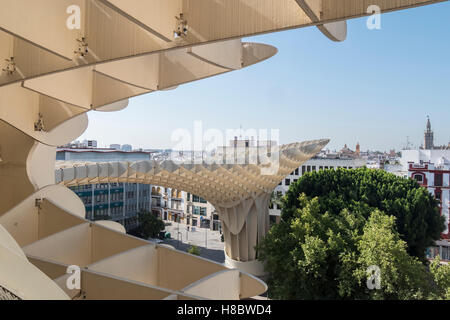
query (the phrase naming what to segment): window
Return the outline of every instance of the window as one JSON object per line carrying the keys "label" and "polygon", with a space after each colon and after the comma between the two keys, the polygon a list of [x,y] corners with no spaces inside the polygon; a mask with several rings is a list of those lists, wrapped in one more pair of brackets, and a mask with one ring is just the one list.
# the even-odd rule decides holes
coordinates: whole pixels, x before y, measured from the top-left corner
{"label": "window", "polygon": [[276,216],[274,216],[270,215],[269,220],[270,218],[270,225],[272,225],[276,224]]}
{"label": "window", "polygon": [[306,171],[306,166],[302,166],[302,175],[304,175]]}
{"label": "window", "polygon": [[434,185],[437,186],[442,186],[443,184],[443,174],[441,173],[435,173],[435,181]]}
{"label": "window", "polygon": [[323,170],[325,168],[323,166],[319,166],[319,170]]}
{"label": "window", "polygon": [[200,214],[200,207],[196,206],[193,206],[193,214],[198,215]]}
{"label": "window", "polygon": [[299,173],[299,169],[298,167],[295,171],[295,175],[297,175],[298,177]]}
{"label": "window", "polygon": [[316,166],[312,166],[312,171],[316,171]]}
{"label": "window", "polygon": [[307,172],[311,172],[311,166],[307,166]]}
{"label": "window", "polygon": [[288,186],[290,185],[290,179],[285,179],[285,185]]}
{"label": "window", "polygon": [[417,174],[412,177],[418,182],[421,183],[423,182],[423,176],[421,174]]}
{"label": "window", "polygon": [[436,200],[441,200],[441,198],[442,192],[440,191],[435,191],[435,196]]}

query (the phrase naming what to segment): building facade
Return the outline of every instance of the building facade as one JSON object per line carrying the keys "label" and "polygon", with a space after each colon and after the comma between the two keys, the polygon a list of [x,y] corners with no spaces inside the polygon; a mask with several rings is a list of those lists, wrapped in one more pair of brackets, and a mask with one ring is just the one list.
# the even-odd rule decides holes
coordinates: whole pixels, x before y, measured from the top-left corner
{"label": "building facade", "polygon": [[[434,259],[438,254],[442,260],[448,262],[450,261],[450,221],[449,217],[450,197],[450,161],[446,157],[442,157],[435,163],[428,161],[426,162],[422,161],[418,163],[412,162],[408,162],[408,176],[411,178],[416,180],[420,185],[428,190],[439,202],[439,206],[440,214],[445,217],[445,224],[446,228],[442,234],[442,240],[436,242],[435,246],[428,248],[426,254],[428,259]],[[450,156],[450,151],[447,151],[447,155]]]}
{"label": "building facade", "polygon": [[[70,187],[80,198],[85,205],[86,213],[86,218],[93,221],[104,220],[109,220],[117,222],[123,225],[127,232],[138,227],[138,213],[141,211],[151,211],[152,200],[151,195],[152,186],[143,184],[129,183],[101,183]],[[149,160],[152,154],[150,152],[126,151],[118,150],[115,148],[76,148],[72,147],[58,148],[56,158],[57,161],[71,161],[75,162],[80,161],[100,162],[121,161],[140,161]]]}
{"label": "building facade", "polygon": [[201,197],[186,192],[182,194],[185,196],[186,210],[186,218],[184,222],[188,226],[195,228],[206,228],[215,231],[221,231],[221,226],[218,214],[215,209],[214,206]]}
{"label": "building facade", "polygon": [[450,236],[449,232],[450,226],[449,218],[450,196],[450,161],[448,160],[450,157],[450,151],[436,152],[439,153],[443,153],[445,152],[448,157],[442,156],[436,161],[431,160],[416,162],[412,161],[408,162],[408,177],[416,180],[420,185],[428,190],[439,202],[439,207],[441,215],[445,217],[446,221],[446,229],[442,235],[442,239],[450,240]]}

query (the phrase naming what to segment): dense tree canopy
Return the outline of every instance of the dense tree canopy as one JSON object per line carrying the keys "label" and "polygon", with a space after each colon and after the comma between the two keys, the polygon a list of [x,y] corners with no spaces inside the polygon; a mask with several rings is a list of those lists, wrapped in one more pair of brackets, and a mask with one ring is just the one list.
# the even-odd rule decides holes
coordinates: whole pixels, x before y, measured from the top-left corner
{"label": "dense tree canopy", "polygon": [[303,193],[310,198],[319,197],[320,212],[336,215],[346,208],[349,212],[361,214],[366,220],[374,208],[396,217],[396,226],[402,240],[406,241],[410,254],[424,260],[425,250],[437,240],[445,229],[444,218],[439,215],[436,199],[424,188],[420,187],[415,180],[401,178],[383,171],[364,168],[353,170],[342,169],[334,170],[325,170],[304,175],[298,182],[292,185],[286,195],[282,218],[287,221],[299,206],[298,196]]}
{"label": "dense tree canopy", "polygon": [[139,227],[131,233],[144,239],[157,238],[160,232],[164,230],[165,228],[164,222],[152,213],[142,211],[138,215]]}
{"label": "dense tree canopy", "polygon": [[[292,186],[282,201],[282,221],[272,228],[258,248],[259,259],[263,261],[270,275],[268,280],[270,297],[278,299],[409,299],[434,297],[439,298],[444,297],[448,289],[445,282],[446,268],[436,268],[436,272],[432,272],[420,261],[424,255],[425,247],[432,244],[434,240],[438,239],[443,228],[443,222],[436,210],[436,203],[426,190],[419,187],[416,182],[395,177],[384,172],[365,169],[351,170],[328,170],[306,175]],[[372,266],[378,266],[381,276],[381,288],[377,290],[370,290],[366,282],[368,278],[367,269]],[[416,254],[410,256],[408,250]],[[413,226],[423,230],[414,230]]]}

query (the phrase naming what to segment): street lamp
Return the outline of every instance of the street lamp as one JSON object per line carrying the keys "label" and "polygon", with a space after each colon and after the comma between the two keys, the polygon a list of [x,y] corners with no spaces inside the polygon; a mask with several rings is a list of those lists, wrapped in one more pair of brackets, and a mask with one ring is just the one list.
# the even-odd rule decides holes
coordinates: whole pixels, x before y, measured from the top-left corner
{"label": "street lamp", "polygon": [[[181,232],[178,232],[177,236],[178,235],[178,240],[180,236],[181,236],[181,243],[182,241],[182,233]],[[178,241],[177,246],[178,249],[180,244],[180,243],[179,239]]]}

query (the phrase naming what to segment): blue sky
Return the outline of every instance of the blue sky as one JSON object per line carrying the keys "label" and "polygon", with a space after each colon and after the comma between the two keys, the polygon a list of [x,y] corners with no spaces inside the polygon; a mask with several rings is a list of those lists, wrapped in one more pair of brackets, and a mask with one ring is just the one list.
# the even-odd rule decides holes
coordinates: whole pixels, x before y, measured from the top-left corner
{"label": "blue sky", "polygon": [[340,149],[345,143],[352,147],[359,141],[363,150],[388,150],[392,148],[401,149],[406,143],[407,135],[413,144],[420,145],[428,114],[431,118],[437,144],[447,144],[450,140],[450,2],[382,15],[382,29],[369,31],[366,26],[366,18],[348,21],[349,28],[348,39],[342,43],[331,42],[315,28],[305,28],[249,38],[243,40],[274,45],[280,52],[273,58],[249,68],[181,86],[174,91],[158,92],[131,99],[129,107],[121,112],[111,113],[89,113],[90,126],[80,139],[97,139],[101,147],[114,143],[131,144],[135,147],[152,148],[172,148],[175,144],[171,139],[172,132],[179,128],[193,130],[194,121],[202,120],[205,129],[212,128],[221,130],[242,128],[267,129],[280,129],[280,143],[286,143],[321,138],[331,138],[330,149]]}

